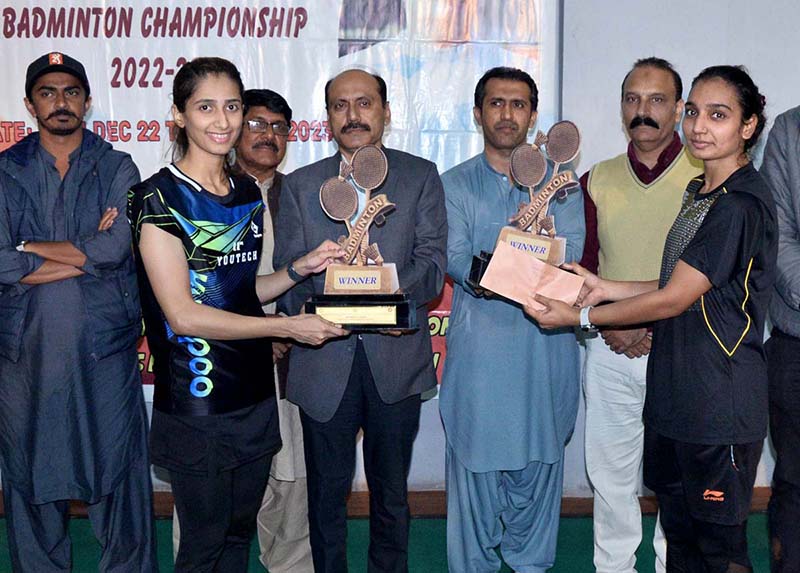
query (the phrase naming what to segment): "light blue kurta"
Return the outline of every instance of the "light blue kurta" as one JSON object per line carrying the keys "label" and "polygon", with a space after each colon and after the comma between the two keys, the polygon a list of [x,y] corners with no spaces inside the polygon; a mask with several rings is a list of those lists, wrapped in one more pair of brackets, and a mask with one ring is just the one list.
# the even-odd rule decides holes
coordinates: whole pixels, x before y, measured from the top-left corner
{"label": "light blue kurta", "polygon": [[[478,298],[466,283],[473,256],[483,251],[493,251],[500,230],[517,211],[519,203],[529,201],[528,190],[512,185],[505,176],[492,169],[483,153],[451,169],[442,176],[446,196],[448,224],[448,273],[454,280],[454,296],[447,336],[447,354],[440,394],[440,408],[448,444],[464,467],[473,472],[523,469],[532,461],[552,464],[560,460],[576,419],[580,386],[578,345],[573,330],[543,331],[516,305],[501,299]],[[566,261],[579,260],[583,249],[585,232],[582,195],[579,191],[570,193],[564,201],[551,200],[549,214],[554,215],[557,234],[567,239]]]}

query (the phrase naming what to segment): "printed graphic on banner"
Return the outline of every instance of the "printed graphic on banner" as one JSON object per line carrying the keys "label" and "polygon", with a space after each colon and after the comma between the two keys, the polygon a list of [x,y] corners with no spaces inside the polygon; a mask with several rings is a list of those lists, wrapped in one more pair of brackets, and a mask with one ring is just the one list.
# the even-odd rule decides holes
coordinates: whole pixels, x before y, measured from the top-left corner
{"label": "printed graphic on banner", "polygon": [[[333,154],[337,150],[326,119],[324,86],[328,79],[343,69],[356,66],[379,73],[387,82],[392,118],[383,143],[432,160],[442,172],[482,151],[482,138],[472,118],[474,84],[486,69],[502,65],[525,69],[536,79],[540,93],[538,129],[546,129],[554,122],[557,105],[556,3],[552,0],[428,0],[420,3],[407,0],[271,0],[264,2],[234,0],[130,2],[127,6],[95,1],[60,2],[43,0],[35,5],[16,0],[0,6],[0,44],[3,54],[4,98],[0,104],[0,151],[7,148],[38,129],[23,104],[26,65],[43,54],[62,50],[86,66],[93,101],[84,126],[131,155],[145,178],[171,160],[172,129],[171,90],[173,77],[186,62],[197,56],[222,56],[234,62],[241,71],[245,86],[274,89],[286,97],[294,112],[283,173]],[[439,304],[430,313],[429,323],[438,374],[442,370],[451,294],[447,286]],[[138,354],[145,383],[152,382],[152,359],[143,341]]]}

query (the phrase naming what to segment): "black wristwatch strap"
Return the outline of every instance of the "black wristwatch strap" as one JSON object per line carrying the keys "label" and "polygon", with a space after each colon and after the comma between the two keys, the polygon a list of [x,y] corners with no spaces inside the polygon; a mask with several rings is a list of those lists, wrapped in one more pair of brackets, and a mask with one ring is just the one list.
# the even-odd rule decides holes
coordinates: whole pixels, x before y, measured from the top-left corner
{"label": "black wristwatch strap", "polygon": [[298,283],[302,281],[306,278],[297,272],[294,267],[294,263],[291,263],[287,268],[287,273],[289,277],[293,282]]}

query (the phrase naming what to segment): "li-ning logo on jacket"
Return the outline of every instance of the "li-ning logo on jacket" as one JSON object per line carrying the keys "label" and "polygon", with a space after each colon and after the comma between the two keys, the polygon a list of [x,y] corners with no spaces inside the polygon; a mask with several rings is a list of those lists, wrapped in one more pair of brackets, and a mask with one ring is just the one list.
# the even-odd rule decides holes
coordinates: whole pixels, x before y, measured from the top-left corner
{"label": "li-ning logo on jacket", "polygon": [[724,502],[725,498],[724,497],[724,492],[716,490],[706,489],[703,494],[703,498],[705,501],[720,502]]}

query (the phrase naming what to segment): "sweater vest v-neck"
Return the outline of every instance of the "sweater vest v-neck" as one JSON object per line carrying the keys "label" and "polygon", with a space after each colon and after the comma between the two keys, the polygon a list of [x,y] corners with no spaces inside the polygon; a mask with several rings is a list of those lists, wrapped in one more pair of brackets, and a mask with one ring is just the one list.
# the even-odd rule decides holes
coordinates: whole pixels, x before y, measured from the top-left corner
{"label": "sweater vest v-neck", "polygon": [[588,191],[597,207],[598,236],[600,248],[599,255],[599,275],[610,280],[644,281],[658,279],[665,239],[680,209],[687,183],[702,172],[702,163],[691,157],[684,148],[657,179],[649,184],[642,183],[633,171],[626,153],[595,165],[590,172]]}

